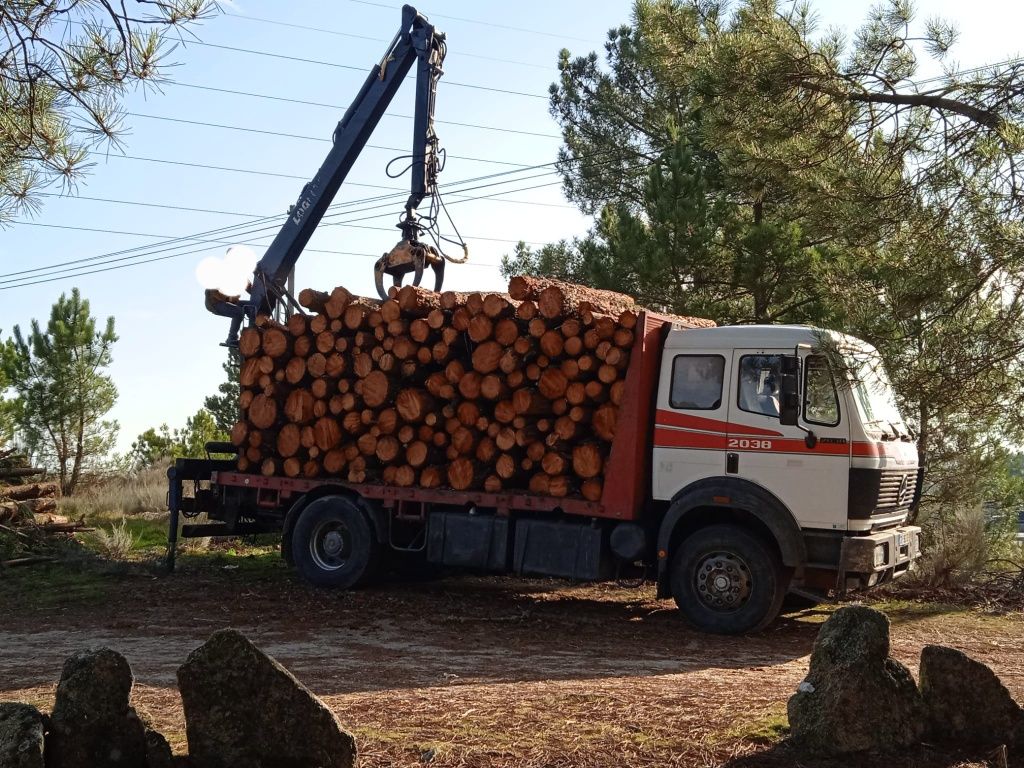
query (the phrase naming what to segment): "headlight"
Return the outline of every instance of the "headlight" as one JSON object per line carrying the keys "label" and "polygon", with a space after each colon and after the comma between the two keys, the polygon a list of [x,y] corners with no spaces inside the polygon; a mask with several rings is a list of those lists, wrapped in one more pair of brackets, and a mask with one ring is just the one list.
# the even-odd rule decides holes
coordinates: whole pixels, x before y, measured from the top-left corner
{"label": "headlight", "polygon": [[888,544],[883,543],[878,545],[874,548],[874,566],[879,567],[883,566],[887,563],[888,557]]}

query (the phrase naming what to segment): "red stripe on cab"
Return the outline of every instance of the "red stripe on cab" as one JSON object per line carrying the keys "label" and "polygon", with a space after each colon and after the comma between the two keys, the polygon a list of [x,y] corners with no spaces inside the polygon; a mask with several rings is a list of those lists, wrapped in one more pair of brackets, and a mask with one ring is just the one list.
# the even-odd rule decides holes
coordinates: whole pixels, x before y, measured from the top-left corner
{"label": "red stripe on cab", "polygon": [[759,436],[781,437],[782,433],[777,431],[685,414],[659,409],[656,414],[658,426],[668,426],[712,432]]}

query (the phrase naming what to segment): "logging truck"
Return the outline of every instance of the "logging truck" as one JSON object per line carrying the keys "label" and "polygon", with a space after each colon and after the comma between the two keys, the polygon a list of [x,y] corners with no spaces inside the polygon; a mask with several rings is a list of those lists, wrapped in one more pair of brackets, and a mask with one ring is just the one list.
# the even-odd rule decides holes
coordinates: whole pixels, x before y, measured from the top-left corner
{"label": "logging truck", "polygon": [[[596,376],[579,379],[579,361],[601,345],[587,335],[564,337],[559,356],[537,371],[517,360],[490,397],[480,392],[485,376],[474,370],[471,352],[464,363],[446,351],[438,371],[454,370],[435,398],[429,395],[431,373],[418,378],[410,365],[389,394],[371,393],[368,380],[378,368],[336,379],[323,375],[313,380],[354,381],[358,396],[381,407],[342,408],[347,398],[334,394],[320,419],[291,393],[271,419],[251,412],[230,444],[211,447],[240,454],[235,460],[180,459],[170,471],[171,553],[178,535],[179,516],[204,513],[214,522],[182,526],[183,537],[281,532],[282,554],[308,582],[324,587],[355,588],[390,564],[419,563],[482,572],[553,576],[582,581],[651,574],[660,595],[673,597],[686,619],[701,630],[725,633],[757,631],[777,615],[787,591],[820,596],[828,592],[869,587],[902,575],[920,554],[920,529],[905,523],[920,498],[921,474],[912,435],[900,416],[876,351],[850,336],[799,326],[696,327],[685,320],[636,311],[628,346],[628,364],[606,383]],[[583,384],[581,402],[603,403],[573,421],[569,388],[560,382],[552,400],[538,393],[545,370],[571,371],[575,383],[596,383],[590,400]],[[581,338],[581,356],[564,352],[567,339]],[[579,332],[564,316],[542,324]],[[332,338],[355,340],[362,331],[344,328]],[[529,394],[517,408],[508,383]],[[383,349],[373,335],[359,340],[366,348]],[[245,359],[263,360],[279,341]],[[284,369],[298,357],[279,354]],[[477,360],[485,371],[503,370]],[[295,382],[305,392],[309,378]]]}
{"label": "logging truck", "polygon": [[[649,312],[621,294],[536,278],[514,277],[506,294],[441,292],[444,262],[465,260],[443,253],[435,215],[420,219],[415,211],[428,195],[436,212],[441,162],[432,111],[445,50],[444,36],[413,8],[404,6],[402,28],[335,130],[332,148],[256,267],[246,300],[208,289],[206,308],[233,321],[225,344],[239,349],[240,417],[228,442],[207,447],[234,458],[179,459],[169,471],[169,564],[173,568],[178,538],[280,533],[282,556],[311,584],[345,589],[359,586],[390,565],[416,565],[589,580],[650,576],[695,628],[736,634],[762,629],[778,614],[787,590],[809,596],[878,584],[908,571],[920,553],[920,529],[906,523],[923,485],[913,437],[901,417],[875,350],[843,334],[795,326],[716,327],[713,322]],[[399,224],[403,239],[375,265],[378,300],[354,296],[344,288],[291,294],[294,265],[405,76],[417,65],[411,195]],[[418,286],[427,267],[437,273],[433,292]]]}

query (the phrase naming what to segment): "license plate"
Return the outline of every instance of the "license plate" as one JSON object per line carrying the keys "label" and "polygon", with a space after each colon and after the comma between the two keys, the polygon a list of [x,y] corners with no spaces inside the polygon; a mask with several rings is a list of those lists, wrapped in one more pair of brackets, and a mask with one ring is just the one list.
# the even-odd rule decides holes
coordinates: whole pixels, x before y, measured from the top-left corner
{"label": "license plate", "polygon": [[897,543],[898,547],[902,548],[908,545],[909,541],[908,533],[897,533]]}

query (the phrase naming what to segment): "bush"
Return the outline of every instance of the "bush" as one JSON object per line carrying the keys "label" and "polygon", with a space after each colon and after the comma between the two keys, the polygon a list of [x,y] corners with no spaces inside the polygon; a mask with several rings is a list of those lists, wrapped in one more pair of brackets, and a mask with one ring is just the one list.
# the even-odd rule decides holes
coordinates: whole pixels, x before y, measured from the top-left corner
{"label": "bush", "polygon": [[60,505],[62,514],[72,518],[91,518],[114,515],[120,517],[145,513],[158,513],[166,511],[167,478],[165,465],[160,465],[136,473],[93,480],[73,496],[62,499]]}
{"label": "bush", "polygon": [[136,543],[136,537],[128,528],[126,519],[122,518],[119,523],[115,523],[109,530],[99,528],[92,534],[97,550],[106,557],[113,560],[125,560],[133,550]]}
{"label": "bush", "polygon": [[1014,554],[1020,551],[1020,546],[1014,543],[1014,531],[1009,524],[1004,524],[1003,515],[995,516],[979,505],[942,510],[920,519],[925,538],[923,555],[915,575],[915,580],[929,587],[954,587],[968,584],[985,572],[993,570],[992,562],[1009,557],[1014,560]]}

